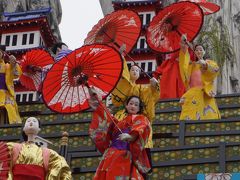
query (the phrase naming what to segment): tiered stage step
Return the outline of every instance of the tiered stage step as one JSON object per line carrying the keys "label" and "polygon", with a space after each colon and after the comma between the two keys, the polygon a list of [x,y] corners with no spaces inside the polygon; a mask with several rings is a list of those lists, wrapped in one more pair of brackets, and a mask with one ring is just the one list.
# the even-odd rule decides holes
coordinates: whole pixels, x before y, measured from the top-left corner
{"label": "tiered stage step", "polygon": [[[161,101],[157,104],[156,114],[156,118],[153,124],[154,140],[154,147],[152,151],[153,172],[150,176],[150,179],[194,179],[197,173],[220,172],[239,172],[240,158],[239,153],[240,143],[240,94],[219,96],[217,100],[222,117],[222,120],[188,121],[179,121],[180,107],[177,99]],[[69,147],[68,160],[73,170],[74,179],[91,179],[102,156],[96,150],[94,144],[88,136],[88,129],[92,114],[91,110],[83,112],[69,115],[56,114],[47,109],[43,103],[32,103],[30,104],[23,104],[19,105],[20,112],[23,119],[32,116],[39,118],[42,124],[41,136],[49,140],[55,144],[57,149],[61,136],[63,130],[69,132]],[[0,140],[17,141],[20,139],[21,125],[5,125],[0,127]],[[168,133],[164,138],[163,133]]]}

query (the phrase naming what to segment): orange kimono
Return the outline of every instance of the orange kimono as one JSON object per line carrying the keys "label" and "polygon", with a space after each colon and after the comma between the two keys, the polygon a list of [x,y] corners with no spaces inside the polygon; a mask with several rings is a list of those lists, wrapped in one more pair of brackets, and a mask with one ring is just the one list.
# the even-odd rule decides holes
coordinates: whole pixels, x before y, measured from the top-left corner
{"label": "orange kimono", "polygon": [[93,114],[93,119],[90,125],[89,132],[91,137],[95,143],[98,149],[103,155],[102,159],[97,169],[94,179],[101,180],[114,180],[119,178],[122,179],[143,179],[141,173],[146,173],[150,170],[150,166],[148,158],[144,147],[147,142],[150,131],[150,124],[148,120],[145,116],[141,115],[128,115],[124,120],[120,121],[115,120],[116,124],[123,132],[131,134],[137,135],[137,139],[133,142],[129,143],[118,139],[120,132],[114,124],[110,118],[104,111],[101,104]]}
{"label": "orange kimono", "polygon": [[175,52],[177,53],[173,53],[166,56],[168,56],[156,70],[154,73],[155,78],[158,78],[161,74],[160,87],[160,99],[176,98],[180,98],[184,93],[185,92],[185,88],[180,75],[179,64],[178,60],[179,52]]}

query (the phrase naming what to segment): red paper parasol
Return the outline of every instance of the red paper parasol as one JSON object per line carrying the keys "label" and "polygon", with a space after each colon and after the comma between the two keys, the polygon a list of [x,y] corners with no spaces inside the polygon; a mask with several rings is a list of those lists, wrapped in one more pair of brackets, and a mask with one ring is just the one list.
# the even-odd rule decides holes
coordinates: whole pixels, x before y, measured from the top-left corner
{"label": "red paper parasol", "polygon": [[177,2],[188,1],[197,3],[202,9],[205,16],[206,15],[207,15],[215,13],[219,11],[220,10],[220,6],[217,5],[217,4],[209,2],[206,1],[208,0],[180,0]]}
{"label": "red paper parasol", "polygon": [[20,60],[20,65],[22,69],[23,73],[20,77],[20,81],[22,85],[23,85],[30,90],[34,90],[41,91],[41,85],[44,74],[43,73],[49,69],[52,65],[54,62],[54,60],[52,56],[46,51],[42,49],[35,49],[33,50],[32,50],[23,55],[21,62]]}
{"label": "red paper parasol", "polygon": [[0,142],[0,179],[7,179],[9,170],[10,170],[10,160],[11,162],[9,151],[6,143],[2,142]]}
{"label": "red paper parasol", "polygon": [[180,3],[175,3],[165,8],[156,15],[151,22],[147,30],[147,42],[150,47],[154,50],[163,53],[171,53],[179,50],[180,46],[180,39],[183,34],[187,34],[188,40],[191,41],[196,37],[200,30],[203,23],[203,13],[201,8],[197,4],[189,2],[178,2]]}
{"label": "red paper parasol", "polygon": [[137,13],[134,12],[129,10],[119,10],[107,15],[96,24],[88,34],[87,37],[84,42],[86,44],[90,44],[97,43],[106,44],[115,47],[117,46],[118,48],[124,44],[126,44],[126,53],[130,52],[140,35],[141,29],[141,21]]}
{"label": "red paper parasol", "polygon": [[52,110],[61,113],[73,113],[81,111],[89,108],[87,100],[89,97],[88,87],[94,87],[97,92],[104,98],[113,90],[121,76],[123,63],[120,54],[114,49],[112,47],[100,44],[95,44],[91,45],[87,45],[75,50],[71,53],[52,66],[45,79],[43,83],[43,89],[42,93],[45,104]]}

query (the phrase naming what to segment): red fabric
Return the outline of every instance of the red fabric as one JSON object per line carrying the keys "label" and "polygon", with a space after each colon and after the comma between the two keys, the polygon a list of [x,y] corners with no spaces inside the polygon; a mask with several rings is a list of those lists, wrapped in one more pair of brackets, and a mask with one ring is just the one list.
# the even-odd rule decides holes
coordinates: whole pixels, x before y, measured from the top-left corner
{"label": "red fabric", "polygon": [[[128,177],[131,175],[132,178],[139,179],[143,179],[139,172],[149,171],[150,165],[144,146],[147,141],[148,137],[150,133],[150,125],[148,120],[145,116],[141,115],[134,115],[136,116],[129,115],[123,120],[117,122],[117,126],[122,130],[126,129],[130,129],[130,134],[137,134],[137,139],[133,142],[130,143],[130,150],[119,150],[112,147],[108,148],[111,142],[112,137],[117,136],[115,135],[120,133],[117,127],[110,123],[108,116],[104,116],[104,112],[101,106],[94,112],[92,121],[90,125],[89,132],[96,145],[100,152],[104,152],[103,159],[99,165],[96,173],[94,179],[116,179],[119,177]],[[132,165],[132,161],[134,162]]]}
{"label": "red fabric", "polygon": [[181,78],[179,68],[179,64],[177,60],[179,52],[165,56],[170,58],[166,60],[156,69],[154,75],[157,79],[161,74],[160,87],[160,99],[176,98],[180,98],[184,93],[185,92],[185,88]]}
{"label": "red fabric", "polygon": [[179,44],[182,34],[187,34],[188,40],[191,41],[195,38],[200,31],[203,23],[203,13],[201,9],[197,4],[189,2],[180,2],[178,3],[174,3],[166,7],[157,14],[150,23],[146,33],[148,45],[154,50],[163,53],[167,53],[174,52],[180,49],[180,44]]}
{"label": "red fabric", "polygon": [[36,165],[17,164],[13,166],[13,172],[14,180],[45,180],[45,172],[44,168]]}

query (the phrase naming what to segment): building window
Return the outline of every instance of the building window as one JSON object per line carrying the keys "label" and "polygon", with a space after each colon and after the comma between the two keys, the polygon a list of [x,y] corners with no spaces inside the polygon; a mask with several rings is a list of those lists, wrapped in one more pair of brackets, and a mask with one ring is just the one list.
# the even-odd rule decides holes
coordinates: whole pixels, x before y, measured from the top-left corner
{"label": "building window", "polygon": [[17,44],[17,35],[13,35],[12,46],[16,46]]}
{"label": "building window", "polygon": [[142,25],[148,25],[152,19],[155,15],[155,12],[153,11],[149,11],[151,12],[140,12],[139,15],[141,19],[142,23]]}
{"label": "building window", "polygon": [[27,39],[27,34],[23,34],[22,41],[22,45],[26,45]]}
{"label": "building window", "polygon": [[38,93],[37,92],[29,91],[27,92],[16,92],[15,97],[16,95],[16,101],[19,102],[29,102],[38,101],[39,99]]}
{"label": "building window", "polygon": [[19,102],[20,102],[21,96],[22,95],[18,94],[16,96],[16,101]]}
{"label": "building window", "polygon": [[138,39],[137,44],[136,50],[137,49],[144,49],[148,48],[148,46],[146,42],[146,40],[144,36],[142,36]]}
{"label": "building window", "polygon": [[145,69],[145,63],[141,63],[141,67],[144,71]]}
{"label": "building window", "polygon": [[29,44],[33,44],[34,42],[34,33],[30,33],[30,35]]}
{"label": "building window", "polygon": [[[138,65],[139,66],[146,72],[152,72],[156,70],[156,60],[141,60],[143,61],[138,61],[136,62]],[[128,67],[129,67],[135,63],[131,62],[128,61],[127,63]]]}
{"label": "building window", "polygon": [[140,49],[144,49],[145,47],[145,39],[140,39]]}
{"label": "building window", "polygon": [[27,94],[23,94],[22,100],[23,102],[27,102]]}
{"label": "building window", "polygon": [[5,41],[5,45],[8,46],[9,46],[10,42],[10,37],[11,36],[7,35]]}
{"label": "building window", "polygon": [[150,23],[151,19],[151,14],[146,14],[146,25],[148,25]]}
{"label": "building window", "polygon": [[33,101],[33,94],[29,94],[28,101],[31,102]]}
{"label": "building window", "polygon": [[152,62],[148,62],[148,71],[153,71],[153,63]]}
{"label": "building window", "polygon": [[140,19],[143,25],[143,14],[139,14]]}

